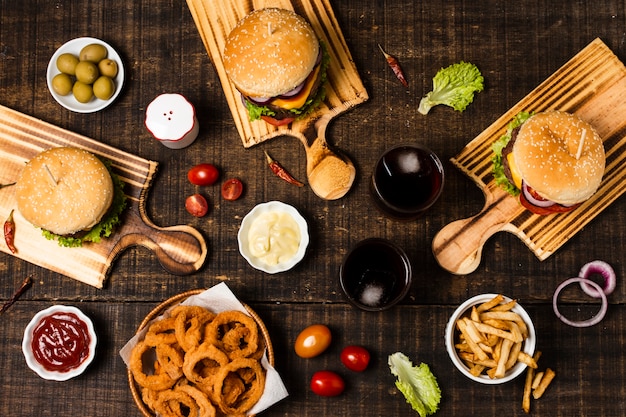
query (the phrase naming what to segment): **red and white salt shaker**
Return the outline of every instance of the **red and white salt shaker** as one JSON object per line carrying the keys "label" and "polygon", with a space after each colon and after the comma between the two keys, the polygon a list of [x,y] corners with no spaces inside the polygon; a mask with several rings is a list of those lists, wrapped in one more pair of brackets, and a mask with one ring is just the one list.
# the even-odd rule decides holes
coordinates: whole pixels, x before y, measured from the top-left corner
{"label": "red and white salt shaker", "polygon": [[198,134],[199,126],[194,107],[185,97],[179,94],[160,94],[147,106],[145,123],[146,127],[157,141],[161,143],[165,146],[172,149],[181,149],[190,145],[194,142]]}

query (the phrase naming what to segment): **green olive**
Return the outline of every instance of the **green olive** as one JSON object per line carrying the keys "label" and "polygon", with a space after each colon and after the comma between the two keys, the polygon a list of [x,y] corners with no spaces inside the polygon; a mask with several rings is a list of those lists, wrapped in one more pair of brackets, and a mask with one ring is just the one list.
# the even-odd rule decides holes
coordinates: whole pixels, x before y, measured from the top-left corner
{"label": "green olive", "polygon": [[55,92],[60,95],[64,96],[70,94],[72,90],[73,83],[71,78],[68,74],[64,73],[60,73],[55,76],[52,80],[52,87]]}
{"label": "green olive", "polygon": [[99,71],[96,65],[89,61],[81,61],[76,65],[76,69],[75,73],[77,80],[82,82],[86,84],[92,84],[99,76]]}
{"label": "green olive", "polygon": [[112,96],[115,91],[115,85],[111,78],[105,76],[101,76],[93,83],[93,94],[98,98],[102,100],[108,100]]}
{"label": "green olive", "polygon": [[63,53],[57,58],[56,65],[59,71],[66,74],[71,75],[75,75],[75,68],[79,61],[77,57],[70,53]]}
{"label": "green olive", "polygon": [[106,76],[110,78],[115,78],[118,72],[118,67],[116,61],[111,59],[107,58],[102,60],[98,63],[98,67],[100,74]]}
{"label": "green olive", "polygon": [[77,101],[81,103],[86,103],[90,101],[93,97],[93,90],[91,85],[84,83],[80,81],[76,81],[73,87],[72,92]]}
{"label": "green olive", "polygon": [[99,62],[107,57],[108,52],[105,46],[101,44],[94,43],[86,46],[81,49],[79,56],[80,61],[87,61],[95,63]]}

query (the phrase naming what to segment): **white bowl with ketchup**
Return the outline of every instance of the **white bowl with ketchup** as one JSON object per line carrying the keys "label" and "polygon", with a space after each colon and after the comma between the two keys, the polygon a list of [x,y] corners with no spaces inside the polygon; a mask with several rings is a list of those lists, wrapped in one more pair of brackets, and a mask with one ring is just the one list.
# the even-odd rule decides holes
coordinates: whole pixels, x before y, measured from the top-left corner
{"label": "white bowl with ketchup", "polygon": [[74,306],[55,305],[37,313],[26,327],[22,344],[22,350],[28,366],[42,378],[47,380],[64,381],[82,374],[94,358],[97,339],[92,321],[80,310]]}

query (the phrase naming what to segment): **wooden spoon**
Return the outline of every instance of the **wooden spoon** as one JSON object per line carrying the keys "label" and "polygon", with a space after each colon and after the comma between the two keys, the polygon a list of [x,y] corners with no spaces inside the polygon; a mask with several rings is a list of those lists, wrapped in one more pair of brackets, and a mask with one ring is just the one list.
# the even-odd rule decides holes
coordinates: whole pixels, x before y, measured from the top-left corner
{"label": "wooden spoon", "polygon": [[356,170],[350,159],[345,156],[331,150],[328,145],[325,136],[326,129],[332,117],[329,113],[312,122],[304,134],[297,132],[290,132],[299,139],[304,146],[307,160],[307,170],[308,184],[318,197],[328,200],[334,200],[343,197],[351,188],[356,175]]}

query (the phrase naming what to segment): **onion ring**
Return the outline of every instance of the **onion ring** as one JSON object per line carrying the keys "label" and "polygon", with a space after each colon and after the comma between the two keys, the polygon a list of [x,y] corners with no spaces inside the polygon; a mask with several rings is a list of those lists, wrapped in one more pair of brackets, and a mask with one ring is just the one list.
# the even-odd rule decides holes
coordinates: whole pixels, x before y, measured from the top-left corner
{"label": "onion ring", "polygon": [[[579,272],[579,277],[587,279],[594,274],[600,274],[604,279],[604,285],[601,291],[606,295],[612,294],[616,286],[616,275],[612,267],[608,263],[599,260],[595,260],[584,265]],[[580,281],[580,285],[582,290],[587,294],[595,298],[599,298],[601,293],[584,281]]]}
{"label": "onion ring", "polygon": [[163,373],[151,375],[146,374],[143,370],[143,356],[148,350],[153,349],[153,347],[143,342],[139,342],[135,347],[132,352],[130,360],[130,368],[135,379],[142,387],[157,391],[169,389],[176,383],[176,380],[171,378],[167,373]]}
{"label": "onion ring", "polygon": [[250,356],[257,352],[258,346],[258,328],[255,321],[249,316],[239,311],[229,311],[219,313],[207,327],[206,340],[213,344],[226,353],[231,360],[233,359]]}
{"label": "onion ring", "polygon": [[[575,277],[566,280],[557,287],[553,296],[553,309],[557,317],[564,323],[574,327],[587,327],[592,326],[600,322],[604,317],[608,308],[608,303],[606,295],[600,286],[593,281],[582,277]],[[563,289],[569,285],[576,282],[580,283],[584,282],[597,290],[602,301],[601,309],[595,316],[587,320],[577,321],[572,321],[561,314],[558,308],[558,296]]]}
{"label": "onion ring", "polygon": [[[213,390],[216,397],[220,400],[218,405],[223,413],[231,415],[245,414],[261,397],[263,393],[265,384],[265,374],[263,369],[257,360],[246,358],[238,358],[221,367],[216,376]],[[227,404],[225,400],[223,390],[227,378],[230,373],[238,371],[249,367],[254,372],[255,378],[251,381],[250,388],[241,396],[235,399],[229,398],[232,402]]]}

